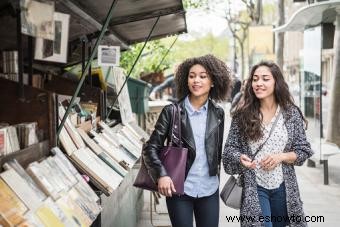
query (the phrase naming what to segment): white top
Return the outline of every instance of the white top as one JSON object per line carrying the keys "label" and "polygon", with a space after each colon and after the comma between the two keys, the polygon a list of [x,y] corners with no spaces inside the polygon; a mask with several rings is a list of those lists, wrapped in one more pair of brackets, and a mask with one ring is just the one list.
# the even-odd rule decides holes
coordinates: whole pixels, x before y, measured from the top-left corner
{"label": "white top", "polygon": [[[258,153],[255,158],[255,161],[258,163],[268,155],[273,154],[283,153],[285,147],[288,141],[288,133],[286,127],[284,123],[284,119],[282,113],[279,115],[280,106],[279,105],[274,116],[270,123],[267,125],[262,125],[264,130],[263,132],[264,134],[263,138],[256,142],[252,141],[249,144],[253,154],[255,153],[257,149],[266,139],[269,135],[271,128],[277,117],[279,117],[278,121],[275,128],[270,137],[266,143],[263,147]],[[267,189],[273,189],[278,188],[283,181],[282,163],[280,163],[272,170],[269,171],[261,169],[259,164],[257,164],[257,168],[255,170],[256,174],[256,178],[257,184]]]}

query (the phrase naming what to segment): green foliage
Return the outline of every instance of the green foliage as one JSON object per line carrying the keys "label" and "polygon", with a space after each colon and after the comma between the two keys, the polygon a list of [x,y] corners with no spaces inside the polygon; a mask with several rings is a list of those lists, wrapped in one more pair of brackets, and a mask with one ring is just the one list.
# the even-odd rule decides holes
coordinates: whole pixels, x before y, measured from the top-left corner
{"label": "green foliage", "polygon": [[186,9],[193,8],[206,8],[208,4],[208,0],[182,0],[184,8]]}
{"label": "green foliage", "polygon": [[267,4],[263,4],[263,23],[266,24],[272,24],[277,21],[277,16],[278,18],[277,11],[277,7],[275,3],[265,3]]}
{"label": "green foliage", "polygon": [[[169,72],[164,73],[167,74],[173,73],[174,66],[180,63],[188,58],[201,56],[207,54],[212,54],[224,61],[228,58],[229,52],[229,45],[228,40],[224,37],[215,37],[210,33],[205,36],[198,38],[194,40],[184,40],[180,38],[173,47],[169,54],[167,58],[172,63]],[[165,42],[172,43],[169,37],[168,39],[162,40]],[[170,45],[172,44],[167,44]]]}
{"label": "green foliage", "polygon": [[[212,54],[224,61],[227,60],[229,48],[228,40],[224,37],[214,37],[210,32],[208,35],[198,38],[190,40],[184,40],[179,38],[162,63],[159,67],[157,71],[160,72],[167,70],[166,75],[173,72],[173,66],[188,58],[200,56],[207,54]],[[164,55],[173,42],[175,37],[169,37],[148,43],[136,65],[131,76],[138,79],[142,72],[146,73],[155,72]],[[143,43],[139,43],[131,46],[131,49],[122,53],[120,61],[120,66],[125,69],[126,73],[129,72],[137,56],[143,45]]]}
{"label": "green foliage", "polygon": [[[148,42],[133,71],[131,76],[137,78],[139,77],[141,73],[161,72],[169,68],[170,63],[167,58],[161,63],[162,58],[166,53],[169,46],[165,45],[161,40],[157,40]],[[130,50],[126,51],[121,54],[120,65],[125,71],[127,74],[131,70],[132,66],[136,59],[144,44],[145,43],[138,43],[130,46]]]}

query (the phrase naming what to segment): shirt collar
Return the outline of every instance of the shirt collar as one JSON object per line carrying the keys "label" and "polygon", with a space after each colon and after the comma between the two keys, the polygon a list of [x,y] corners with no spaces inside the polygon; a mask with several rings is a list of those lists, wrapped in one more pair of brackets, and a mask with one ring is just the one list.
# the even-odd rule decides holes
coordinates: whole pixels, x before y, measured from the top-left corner
{"label": "shirt collar", "polygon": [[197,110],[196,111],[190,102],[189,98],[190,97],[186,96],[185,101],[185,106],[187,111],[189,115],[193,115],[195,112],[199,112],[203,111],[203,112],[207,111],[208,107],[208,105],[209,99],[207,99],[206,103],[201,107]]}

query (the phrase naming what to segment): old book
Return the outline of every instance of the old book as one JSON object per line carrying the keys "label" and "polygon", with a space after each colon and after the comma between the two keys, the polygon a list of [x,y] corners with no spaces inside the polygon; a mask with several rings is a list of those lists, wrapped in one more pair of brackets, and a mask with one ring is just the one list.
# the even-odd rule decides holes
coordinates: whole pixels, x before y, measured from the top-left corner
{"label": "old book", "polygon": [[133,144],[127,139],[119,132],[117,133],[115,138],[117,138],[122,146],[132,154],[135,159],[138,159],[140,157],[141,153],[141,148],[138,147]]}
{"label": "old book", "polygon": [[99,154],[98,157],[102,160],[110,167],[120,175],[120,176],[125,177],[127,175],[128,171],[125,169],[115,160],[105,152],[103,152]]}
{"label": "old book", "polygon": [[93,141],[83,129],[79,128],[77,128],[77,130],[79,134],[85,142],[87,146],[91,148],[91,150],[97,154],[97,155],[103,152],[103,149],[99,147],[96,143],[96,142]]}
{"label": "old book", "polygon": [[91,205],[88,207],[94,207],[90,209],[98,210],[98,214],[102,209],[99,203],[95,201],[90,197],[88,195],[86,190],[81,183],[80,181],[79,183],[74,186],[73,189],[76,189],[80,196],[85,200],[87,200],[85,201]]}
{"label": "old book", "polygon": [[0,212],[0,226],[3,227],[11,227],[13,226],[5,215]]}
{"label": "old book", "polygon": [[135,131],[138,135],[141,135],[144,141],[147,141],[149,139],[150,135],[148,134],[139,126],[137,124],[135,121],[131,121],[133,122],[130,122],[127,124],[124,125],[126,126],[130,129]]}
{"label": "old book", "polygon": [[73,188],[68,193],[68,194],[73,201],[75,201],[82,210],[83,212],[91,221],[92,222],[95,220],[99,213],[100,213],[101,209],[98,205],[87,200],[82,196],[81,195],[77,189]]}
{"label": "old book", "polygon": [[50,157],[40,162],[41,165],[45,165],[47,170],[49,171],[45,173],[47,174],[53,179],[59,190],[58,189],[58,193],[62,193],[64,191],[68,191],[70,188],[69,184],[71,183],[67,182],[67,178],[65,178],[60,170],[57,165],[54,164]]}
{"label": "old book", "polygon": [[[69,118],[70,117],[68,117],[65,122],[65,124],[64,126],[69,135],[70,136],[77,147],[77,148],[81,148],[85,147],[85,144],[83,140],[82,140],[75,127],[71,122]],[[60,120],[61,120],[66,112],[63,106],[59,106],[59,116]]]}
{"label": "old book", "polygon": [[134,130],[132,128],[129,124],[127,125],[122,126],[122,129],[120,129],[128,132],[127,134],[131,135],[135,138],[136,138],[137,141],[141,141],[142,144],[143,142],[143,135],[139,134]]}
{"label": "old book", "polygon": [[24,219],[25,217],[27,224],[28,222],[28,226],[24,226],[27,227],[35,226],[34,227],[40,226],[38,227],[43,226],[44,226],[44,225],[36,215],[35,212],[35,210],[30,210],[24,214]]}
{"label": "old book", "polygon": [[40,206],[35,212],[36,216],[40,219],[41,223],[43,223],[44,226],[59,227],[65,227],[65,226],[62,222],[53,212],[49,207],[45,206]]}
{"label": "old book", "polygon": [[24,220],[20,220],[20,216],[24,214],[28,209],[27,208],[23,203],[17,196],[14,191],[10,189],[6,183],[1,179],[0,180],[0,211],[3,215],[3,217],[6,217],[9,223],[11,223],[14,225],[21,223]]}
{"label": "old book", "polygon": [[117,188],[120,183],[123,179],[121,176],[110,168],[101,160],[90,150],[87,148],[83,149],[80,149],[75,152],[72,156],[77,162],[79,164],[86,170],[89,176],[94,178],[98,181],[105,187],[112,188],[113,190]]}
{"label": "old book", "polygon": [[73,154],[77,149],[77,148],[73,141],[68,134],[64,126],[61,130],[59,137],[61,143],[66,152],[69,156]]}
{"label": "old book", "polygon": [[64,189],[67,191],[74,186],[77,182],[76,178],[69,172],[66,170],[65,170],[66,168],[59,160],[54,157],[48,157],[47,160],[51,166],[53,166],[56,171],[58,175],[58,178],[63,181],[67,188]]}
{"label": "old book", "polygon": [[51,180],[48,175],[47,176],[44,172],[44,170],[41,165],[40,166],[37,162],[33,162],[28,166],[26,170],[27,172],[34,180],[44,193],[50,196],[55,200],[59,198],[60,196],[57,190],[51,181]]}
{"label": "old book", "polygon": [[79,158],[74,155],[73,155],[69,158],[71,158],[73,162],[81,172],[89,177],[91,182],[100,190],[106,195],[108,196],[112,194],[114,190],[111,186],[107,184],[104,180],[98,177],[95,172],[94,173],[92,169],[90,169],[79,160],[77,159]]}
{"label": "old book", "polygon": [[0,129],[0,134],[3,135],[3,145],[4,149],[2,155],[7,155],[13,152],[14,152],[14,151],[11,145],[9,133],[9,129],[8,131],[9,125],[8,127],[4,127]]}
{"label": "old book", "polygon": [[[114,159],[118,161],[124,168],[128,168],[127,170],[131,169],[133,166],[135,162],[135,160],[131,158],[128,154],[119,147],[105,139],[102,134],[94,134],[97,135],[93,138],[104,151],[108,154]],[[89,133],[93,133],[92,131]]]}
{"label": "old book", "polygon": [[92,151],[110,167],[118,173],[123,177],[127,174],[127,171],[120,165],[118,160],[114,159],[110,156],[101,148],[89,137],[85,131],[80,128],[77,129],[77,130],[85,142]]}
{"label": "old book", "polygon": [[121,176],[115,171],[107,165],[97,156],[88,148],[85,148],[84,151],[94,160],[95,160],[99,167],[100,166],[103,170],[103,174],[104,173],[107,175],[107,179],[110,179],[113,187],[116,188],[118,187],[123,179],[123,177]]}
{"label": "old book", "polygon": [[75,220],[69,218],[64,212],[58,204],[54,202],[51,198],[47,198],[43,203],[41,207],[38,208],[38,210],[44,207],[48,208],[61,223],[66,227],[75,227],[79,225],[75,222]]}
{"label": "old book", "polygon": [[37,195],[29,186],[26,181],[22,179],[18,173],[13,169],[9,169],[1,173],[0,176],[15,193],[26,206],[27,207],[31,210],[33,210],[40,206],[41,202],[40,198]]}
{"label": "old book", "polygon": [[78,225],[78,226],[85,227],[90,226],[92,222],[90,219],[79,206],[79,204],[77,204],[68,194],[60,198],[56,201],[56,203],[64,212],[67,216],[72,218]]}
{"label": "old book", "polygon": [[4,128],[0,128],[0,156],[2,156],[6,154],[7,142],[8,144],[7,137],[7,130]]}
{"label": "old book", "polygon": [[88,198],[91,198],[94,202],[98,202],[99,201],[99,197],[96,194],[87,183],[84,179],[79,173],[74,166],[70,161],[58,147],[54,147],[51,151],[54,155],[54,157],[55,159],[60,161],[66,168],[65,171],[68,170],[77,180],[83,188],[83,190],[86,190],[87,192]]}
{"label": "old book", "polygon": [[14,160],[7,161],[4,165],[4,169],[9,170],[7,169],[13,168],[27,183],[35,192],[40,199],[42,201],[46,199],[46,194],[41,191],[41,190],[33,180],[27,173],[22,166],[18,163],[16,159],[12,159]]}
{"label": "old book", "polygon": [[128,128],[129,127],[123,126],[121,130],[118,132],[122,133],[122,134],[125,138],[129,139],[130,142],[134,144],[141,150],[143,143],[141,138],[135,136],[135,134],[131,132]]}
{"label": "old book", "polygon": [[26,122],[15,125],[19,139],[20,148],[22,149],[37,143],[39,142],[37,134],[37,122]]}
{"label": "old book", "polygon": [[10,141],[11,148],[13,152],[20,150],[19,142],[16,130],[16,128],[12,126],[11,126],[7,127],[7,128],[9,139],[9,143]]}
{"label": "old book", "polygon": [[119,163],[125,163],[127,164],[129,169],[133,167],[137,160],[130,152],[126,151],[124,147],[120,144],[117,138],[111,137],[103,131],[103,133],[95,133],[93,130],[89,132],[96,137],[94,137],[94,139],[108,154],[114,158],[114,159],[119,160]]}

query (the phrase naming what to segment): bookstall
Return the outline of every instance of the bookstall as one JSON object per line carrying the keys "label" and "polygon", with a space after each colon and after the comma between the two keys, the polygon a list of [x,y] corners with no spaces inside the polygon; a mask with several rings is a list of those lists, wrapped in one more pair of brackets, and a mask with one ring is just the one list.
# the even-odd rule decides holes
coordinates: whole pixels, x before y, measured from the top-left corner
{"label": "bookstall", "polygon": [[[94,2],[89,0],[6,0],[0,2],[0,22],[6,21],[6,26],[0,27],[0,49],[1,53],[0,78],[0,151],[0,225],[9,226],[135,226],[143,200],[141,191],[131,186],[137,171],[136,164],[140,157],[142,145],[149,135],[139,127],[132,112],[126,83],[127,78],[119,67],[108,67],[114,78],[113,87],[116,95],[113,102],[107,103],[106,89],[94,85],[91,80],[92,76],[86,79],[86,75],[92,75],[91,62],[97,55],[98,44],[119,47],[123,52],[131,44],[185,31],[186,27],[182,2],[173,0],[151,1],[136,1],[99,0]],[[81,74],[76,81],[70,79],[63,69],[75,64],[82,64]],[[110,113],[114,110],[119,116]]]}

